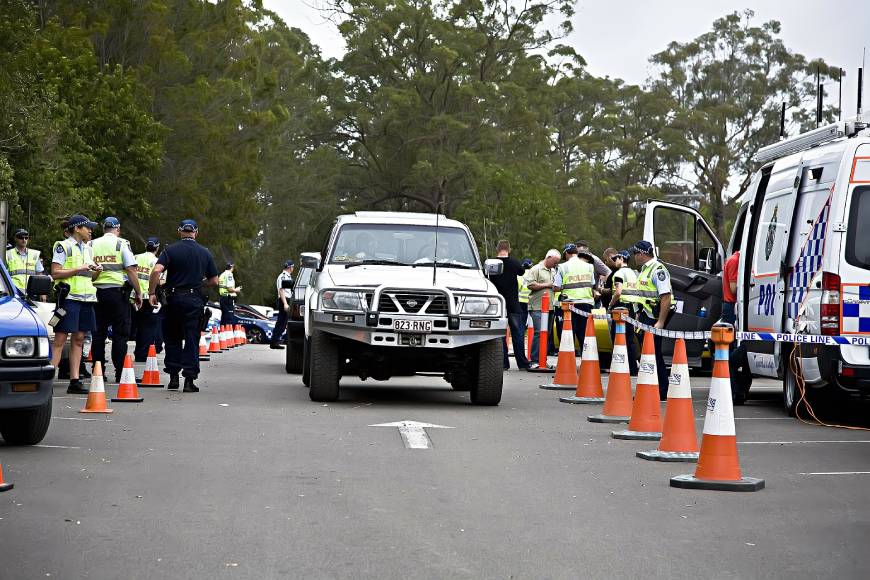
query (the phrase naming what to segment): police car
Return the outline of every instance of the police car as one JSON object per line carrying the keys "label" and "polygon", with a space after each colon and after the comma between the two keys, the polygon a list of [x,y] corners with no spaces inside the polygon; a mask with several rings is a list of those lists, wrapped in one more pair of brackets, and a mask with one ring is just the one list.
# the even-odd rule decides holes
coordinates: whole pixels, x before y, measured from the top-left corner
{"label": "police car", "polygon": [[[742,200],[727,252],[697,210],[676,204],[652,200],[646,207],[645,237],[655,244],[660,259],[668,265],[679,306],[678,324],[668,328],[705,329],[719,318],[721,299],[721,270],[725,256],[741,249],[738,272],[737,303],[738,330],[756,333],[745,344],[751,374],[783,380],[783,402],[787,413],[794,414],[803,387],[810,401],[840,394],[870,395],[870,347],[858,344],[826,344],[864,337],[870,345],[870,127],[870,120],[859,117],[792,137],[760,150],[754,160],[761,164]],[[809,335],[806,342],[784,342],[781,334]],[[689,341],[696,356],[700,351],[701,341]],[[839,337],[828,342],[824,337]]]}
{"label": "police car", "polygon": [[[34,304],[14,286],[5,265],[0,262],[0,434],[7,445],[34,445],[42,440],[49,426],[51,417],[54,368],[50,362],[51,353],[47,328],[34,309]],[[48,295],[51,290],[51,277],[34,275],[27,280],[27,296]]]}

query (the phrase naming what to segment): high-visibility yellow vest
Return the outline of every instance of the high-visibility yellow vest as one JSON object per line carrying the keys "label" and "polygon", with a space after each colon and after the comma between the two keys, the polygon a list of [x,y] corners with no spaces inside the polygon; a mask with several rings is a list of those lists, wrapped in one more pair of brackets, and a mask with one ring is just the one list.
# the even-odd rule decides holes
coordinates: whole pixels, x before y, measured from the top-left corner
{"label": "high-visibility yellow vest", "polygon": [[636,295],[638,274],[634,270],[628,267],[622,267],[614,274],[614,278],[619,278],[622,280],[621,285],[622,286],[620,295],[619,304],[627,304],[640,303],[644,300]]}
{"label": "high-visibility yellow vest", "polygon": [[653,276],[660,270],[667,272],[666,267],[660,262],[654,259],[646,263],[642,268],[638,276],[636,288],[631,294],[637,297],[637,302],[642,305],[643,311],[650,317],[655,317],[657,308],[661,300],[653,280]]}
{"label": "high-visibility yellow vest", "polygon": [[144,252],[134,256],[137,264],[137,276],[140,281],[140,286],[144,289],[142,290],[147,292],[150,275],[157,262],[157,258],[152,252]]}
{"label": "high-visibility yellow vest", "polygon": [[594,266],[590,264],[575,258],[572,258],[560,266],[562,276],[561,293],[565,295],[569,301],[590,304],[594,303],[593,289],[594,283]]}
{"label": "high-visibility yellow vest", "polygon": [[12,248],[6,252],[6,259],[7,267],[12,278],[13,284],[21,290],[26,292],[27,281],[29,276],[38,274],[36,269],[38,262],[40,252],[35,250],[27,249],[23,258],[16,248]]}
{"label": "high-visibility yellow vest", "polygon": [[219,277],[219,288],[218,288],[220,296],[226,296],[230,294],[228,288],[235,288],[235,283],[233,273],[229,270],[225,270]]}
{"label": "high-visibility yellow vest", "polygon": [[531,292],[527,285],[523,276],[517,276],[518,288],[518,298],[520,303],[528,304]]}
{"label": "high-visibility yellow vest", "polygon": [[122,249],[126,241],[116,236],[107,236],[105,235],[92,241],[91,246],[93,250],[93,256],[95,263],[101,265],[104,269],[94,281],[94,285],[113,286],[121,287],[126,279],[125,274],[122,253]]}
{"label": "high-visibility yellow vest", "polygon": [[[57,281],[68,283],[70,290],[67,299],[83,302],[96,302],[96,289],[91,278],[91,272],[85,272]],[[74,238],[69,238],[60,243],[66,256],[62,269],[75,269],[87,264],[94,264],[92,248],[86,244],[78,245]]]}

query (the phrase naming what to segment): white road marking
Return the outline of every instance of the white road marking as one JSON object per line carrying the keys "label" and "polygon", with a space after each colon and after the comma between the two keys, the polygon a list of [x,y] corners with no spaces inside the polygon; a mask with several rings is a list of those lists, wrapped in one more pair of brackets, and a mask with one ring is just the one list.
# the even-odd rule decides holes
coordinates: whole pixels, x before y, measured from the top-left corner
{"label": "white road marking", "polygon": [[371,427],[397,427],[406,448],[411,449],[429,449],[431,446],[431,442],[425,430],[427,428],[440,428],[451,429],[454,427],[404,420],[398,422],[369,425]]}
{"label": "white road marking", "polygon": [[85,421],[90,421],[111,422],[113,419],[102,419],[86,418],[66,417],[52,416],[51,419],[54,420],[62,420]]}
{"label": "white road marking", "polygon": [[805,444],[824,444],[831,443],[840,444],[863,443],[865,444],[870,443],[870,440],[805,440],[801,441],[738,441],[738,444],[778,445]]}
{"label": "white road marking", "polygon": [[50,445],[44,445],[40,444],[38,445],[34,445],[34,447],[46,448],[61,449],[82,449],[79,447],[72,446]]}
{"label": "white road marking", "polygon": [[[796,419],[789,417],[735,417],[734,420],[782,420],[793,421]],[[696,421],[701,421],[705,419],[705,415],[696,417]]]}
{"label": "white road marking", "polygon": [[850,472],[818,472],[800,473],[800,475],[870,475],[870,471],[854,471]]}

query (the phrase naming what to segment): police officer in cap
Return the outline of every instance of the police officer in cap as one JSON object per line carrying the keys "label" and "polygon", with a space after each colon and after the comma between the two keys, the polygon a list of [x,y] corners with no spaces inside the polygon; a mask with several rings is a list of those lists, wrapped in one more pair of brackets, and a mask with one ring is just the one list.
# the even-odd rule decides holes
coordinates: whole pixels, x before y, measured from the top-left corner
{"label": "police officer in cap", "polygon": [[149,302],[153,308],[158,306],[157,292],[162,272],[167,272],[165,285],[167,300],[163,322],[163,330],[166,354],[165,359],[166,372],[171,376],[167,388],[175,390],[179,389],[179,373],[185,377],[183,392],[198,392],[199,388],[194,383],[200,372],[198,349],[203,311],[206,300],[203,287],[218,286],[218,273],[211,253],[196,242],[198,230],[195,220],[187,219],[179,222],[178,233],[181,240],[165,248],[151,272],[149,280]]}
{"label": "police officer in cap", "polygon": [[[134,313],[136,346],[134,352],[135,362],[146,362],[149,348],[153,344],[157,353],[162,352],[162,335],[160,309],[152,307],[149,303],[145,303]],[[160,247],[159,239],[155,237],[149,237],[146,241],[146,251],[135,256],[137,267],[137,276],[142,287],[146,289],[149,283],[150,275],[157,262],[157,257]]]}
{"label": "police officer in cap", "polygon": [[[638,318],[640,322],[653,326],[657,329],[665,328],[675,306],[672,294],[671,282],[668,270],[655,256],[653,247],[650,242],[643,240],[636,243],[631,250],[640,269],[634,291],[628,288],[622,290],[622,294],[638,296]],[[665,366],[662,348],[662,337],[657,335],[654,338],[657,374],[660,393],[660,399],[665,400],[667,396],[668,384],[668,371]],[[643,334],[638,337],[643,341]]]}
{"label": "police officer in cap", "polygon": [[[292,276],[294,265],[293,260],[286,260],[283,266],[283,270],[278,276],[276,281],[277,293],[276,307],[278,315],[271,339],[270,344],[270,348],[275,349],[281,349],[285,348],[280,344],[280,338],[287,328],[288,316],[288,312],[293,292],[292,288],[295,283]],[[289,282],[290,288],[284,289],[285,282]]]}
{"label": "police officer in cap", "polygon": [[42,274],[44,270],[43,264],[40,259],[40,252],[28,248],[29,234],[27,230],[23,229],[17,229],[14,234],[15,246],[7,250],[6,255],[6,263],[14,285],[23,292],[26,292],[27,282],[31,275]]}

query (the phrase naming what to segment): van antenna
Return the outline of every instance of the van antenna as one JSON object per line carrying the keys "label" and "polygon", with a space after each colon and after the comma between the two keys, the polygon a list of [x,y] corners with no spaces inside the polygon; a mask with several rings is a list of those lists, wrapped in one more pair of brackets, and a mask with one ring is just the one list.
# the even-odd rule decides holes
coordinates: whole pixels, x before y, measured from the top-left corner
{"label": "van antenna", "polygon": [[434,287],[436,285],[437,271],[437,251],[440,210],[442,203],[440,200],[436,205],[436,212],[435,235],[434,243],[433,260],[433,279],[432,283]]}
{"label": "van antenna", "polygon": [[781,107],[780,128],[779,135],[781,139],[784,139],[786,135],[785,130],[786,106],[786,102],[784,100]]}
{"label": "van antenna", "polygon": [[838,67],[838,77],[839,93],[838,116],[838,121],[842,121],[842,81],[843,69]]}
{"label": "van antenna", "polygon": [[863,114],[862,104],[863,82],[863,71],[865,70],[866,66],[865,60],[866,56],[866,46],[862,53],[862,65],[859,69],[858,74],[858,78],[857,82],[858,86],[857,99],[857,113],[859,116]]}
{"label": "van antenna", "polygon": [[816,119],[816,125],[818,129],[822,121],[822,110],[823,90],[821,82],[820,72],[820,68],[817,64],[817,72],[816,76],[817,88]]}
{"label": "van antenna", "polygon": [[483,220],[484,238],[484,251],[485,259],[488,259],[488,253],[489,247],[488,245],[487,234],[486,219],[484,216]]}

